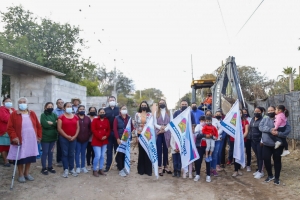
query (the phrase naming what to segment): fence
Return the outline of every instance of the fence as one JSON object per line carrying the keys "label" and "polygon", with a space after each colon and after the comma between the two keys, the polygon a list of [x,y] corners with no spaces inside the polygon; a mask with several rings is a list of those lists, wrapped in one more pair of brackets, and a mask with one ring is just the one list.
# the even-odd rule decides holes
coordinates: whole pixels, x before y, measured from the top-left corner
{"label": "fence", "polygon": [[292,128],[292,130],[288,137],[288,138],[293,139],[300,140],[300,93],[298,90],[297,92],[293,92],[285,94],[272,96],[267,99],[268,100],[262,101],[256,101],[256,106],[261,106],[266,108],[270,106],[283,105],[289,110],[289,114],[288,121]]}

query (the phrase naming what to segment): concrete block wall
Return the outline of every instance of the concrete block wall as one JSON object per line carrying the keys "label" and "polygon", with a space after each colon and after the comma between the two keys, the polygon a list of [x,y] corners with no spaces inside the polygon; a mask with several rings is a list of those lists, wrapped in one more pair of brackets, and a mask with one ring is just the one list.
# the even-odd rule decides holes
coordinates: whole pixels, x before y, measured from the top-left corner
{"label": "concrete block wall", "polygon": [[70,82],[60,79],[56,78],[53,81],[53,98],[54,98],[53,102],[57,102],[55,101],[60,98],[66,102],[70,102],[72,98],[76,98],[74,97],[80,98],[81,102],[81,104],[86,106],[87,102],[86,91],[86,87]]}
{"label": "concrete block wall", "polygon": [[86,98],[86,105],[87,109],[90,107],[96,107],[98,109],[102,107],[102,104],[106,104],[104,105],[107,106],[107,101],[108,97],[104,96],[105,97],[93,97],[89,96],[87,97]]}

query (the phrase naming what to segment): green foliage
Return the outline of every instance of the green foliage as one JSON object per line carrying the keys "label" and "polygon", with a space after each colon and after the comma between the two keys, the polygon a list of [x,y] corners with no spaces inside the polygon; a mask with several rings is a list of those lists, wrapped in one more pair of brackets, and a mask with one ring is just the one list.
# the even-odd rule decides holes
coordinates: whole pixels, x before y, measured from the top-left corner
{"label": "green foliage", "polygon": [[180,99],[177,103],[176,107],[174,108],[177,109],[180,107],[180,103],[182,100],[186,100],[188,103],[188,105],[191,105],[192,101],[191,103],[191,96],[192,96],[191,92],[186,93],[183,97],[180,98]]}
{"label": "green foliage", "polygon": [[6,94],[10,94],[10,76],[2,74],[2,88],[1,92],[2,92],[0,95],[3,96],[8,95]]}
{"label": "green foliage", "polygon": [[164,97],[164,95],[161,90],[154,88],[147,88],[149,89],[140,90],[142,91],[138,90],[136,91],[134,96],[134,100],[135,100],[138,105],[141,101],[146,100],[149,104],[156,103],[162,98]]}
{"label": "green foliage", "polygon": [[294,90],[296,91],[300,91],[300,74],[294,81]]}
{"label": "green foliage", "polygon": [[98,82],[96,81],[92,81],[85,79],[84,79],[80,81],[79,84],[86,87],[87,89],[87,96],[101,96],[101,94],[98,87]]}
{"label": "green foliage", "polygon": [[79,27],[73,26],[67,23],[61,24],[45,18],[37,18],[30,11],[26,10],[21,6],[12,6],[14,7],[9,7],[7,12],[0,12],[1,17],[4,24],[4,31],[0,33],[0,51],[16,56],[29,61],[52,69],[66,74],[66,76],[62,78],[72,82],[77,83],[81,80],[82,76],[90,74],[95,69],[95,65],[92,64],[89,59],[82,59],[82,48],[85,48],[84,40],[79,37],[80,30]]}

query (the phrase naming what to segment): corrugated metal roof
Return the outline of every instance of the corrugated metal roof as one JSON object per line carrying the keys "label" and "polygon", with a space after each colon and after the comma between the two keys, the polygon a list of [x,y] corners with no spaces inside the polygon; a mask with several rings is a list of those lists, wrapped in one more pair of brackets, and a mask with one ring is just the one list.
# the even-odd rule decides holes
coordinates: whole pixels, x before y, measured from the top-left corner
{"label": "corrugated metal roof", "polygon": [[10,61],[18,63],[24,65],[28,67],[34,68],[48,73],[57,76],[65,76],[65,74],[45,67],[25,60],[8,54],[1,52],[0,53],[0,58],[9,60]]}

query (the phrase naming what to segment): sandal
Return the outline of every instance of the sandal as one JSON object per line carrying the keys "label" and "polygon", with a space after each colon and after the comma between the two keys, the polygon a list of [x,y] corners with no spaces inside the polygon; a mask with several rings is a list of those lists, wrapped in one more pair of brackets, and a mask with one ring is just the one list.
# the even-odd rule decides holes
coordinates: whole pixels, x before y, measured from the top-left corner
{"label": "sandal", "polygon": [[45,168],[44,167],[41,171],[42,174],[44,175],[48,175],[48,170]]}
{"label": "sandal", "polygon": [[48,167],[48,171],[51,173],[56,173],[56,171],[57,170],[53,169],[53,167]]}
{"label": "sandal", "polygon": [[160,167],[158,168],[159,176],[163,176],[163,172],[162,167]]}

